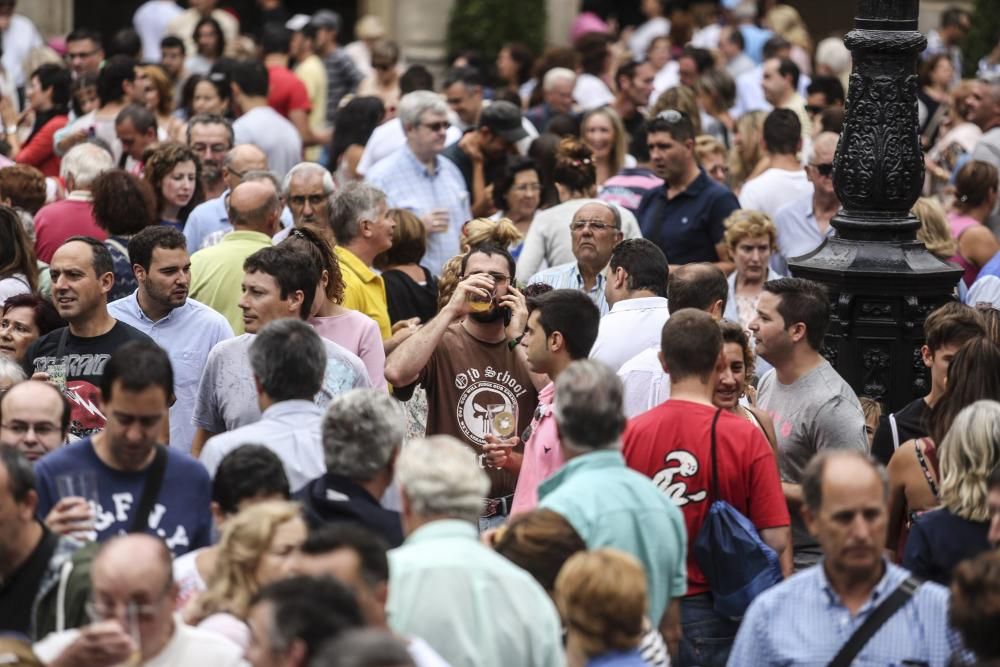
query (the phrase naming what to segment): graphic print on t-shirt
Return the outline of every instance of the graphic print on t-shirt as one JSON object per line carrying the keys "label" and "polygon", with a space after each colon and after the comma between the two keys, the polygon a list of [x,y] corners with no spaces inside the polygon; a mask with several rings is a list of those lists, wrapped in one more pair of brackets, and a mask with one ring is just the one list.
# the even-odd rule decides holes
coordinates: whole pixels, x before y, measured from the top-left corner
{"label": "graphic print on t-shirt", "polygon": [[504,420],[513,419],[517,409],[517,399],[523,397],[527,391],[508,371],[498,371],[489,365],[481,371],[476,368],[469,368],[457,374],[454,379],[456,388],[462,391],[456,405],[456,420],[463,434],[471,441],[479,445],[484,445],[486,435],[494,435],[500,438],[506,437],[516,430],[516,423],[510,425],[509,431]]}
{"label": "graphic print on t-shirt", "polygon": [[688,485],[684,478],[694,477],[699,469],[699,463],[696,457],[686,450],[674,450],[667,454],[664,459],[665,467],[655,473],[652,479],[653,483],[679,508],[692,502],[700,502],[706,499],[707,494],[705,490],[689,493]]}
{"label": "graphic print on t-shirt", "polygon": [[[100,390],[92,383],[83,379],[68,379],[64,393],[71,406],[71,419],[69,433],[80,438],[102,431],[107,420],[100,407]],[[100,377],[111,355],[105,353],[65,354],[67,366],[66,378]],[[41,356],[34,359],[34,372],[46,372],[50,365],[59,361],[57,356]]]}

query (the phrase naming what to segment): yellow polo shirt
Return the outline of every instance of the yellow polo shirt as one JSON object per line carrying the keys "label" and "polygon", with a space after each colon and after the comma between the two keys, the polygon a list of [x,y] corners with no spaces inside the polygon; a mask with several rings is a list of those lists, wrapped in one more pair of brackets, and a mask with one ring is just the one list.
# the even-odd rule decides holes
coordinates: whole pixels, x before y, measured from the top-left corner
{"label": "yellow polo shirt", "polygon": [[372,318],[379,326],[383,341],[391,336],[391,324],[388,313],[386,293],[383,278],[376,274],[353,253],[339,244],[335,249],[345,286],[343,306],[360,312]]}
{"label": "yellow polo shirt", "polygon": [[240,230],[227,233],[219,243],[195,252],[191,257],[191,276],[190,297],[214,309],[227,319],[237,336],[244,333],[243,313],[238,304],[242,294],[243,265],[246,258],[258,250],[272,245],[271,238],[259,231]]}

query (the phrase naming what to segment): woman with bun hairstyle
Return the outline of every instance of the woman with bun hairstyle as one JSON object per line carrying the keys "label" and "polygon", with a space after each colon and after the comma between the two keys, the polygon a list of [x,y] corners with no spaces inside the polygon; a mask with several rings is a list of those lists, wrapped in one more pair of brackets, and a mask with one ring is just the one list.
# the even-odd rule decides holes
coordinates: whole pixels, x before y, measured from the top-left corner
{"label": "woman with bun hairstyle", "polygon": [[[595,160],[591,149],[577,138],[567,137],[558,144],[553,175],[560,203],[536,214],[525,240],[517,265],[517,278],[525,282],[541,269],[576,262],[572,250],[570,224],[578,209],[589,202],[596,201],[597,191],[597,177]],[[621,216],[623,234],[625,239],[642,237],[634,214],[626,209],[616,206]]]}
{"label": "woman with bun hairstyle", "polygon": [[968,288],[975,281],[981,268],[1000,250],[1000,244],[992,232],[984,223],[997,202],[998,182],[998,169],[990,163],[974,160],[965,164],[957,173],[955,183],[955,197],[948,218],[952,236],[958,243],[958,252],[950,259],[964,269],[963,281]]}

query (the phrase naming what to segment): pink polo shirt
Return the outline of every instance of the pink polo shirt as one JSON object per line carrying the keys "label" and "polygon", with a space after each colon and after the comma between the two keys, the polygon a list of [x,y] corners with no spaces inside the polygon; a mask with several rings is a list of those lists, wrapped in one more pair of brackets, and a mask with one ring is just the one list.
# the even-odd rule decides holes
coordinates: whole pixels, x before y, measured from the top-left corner
{"label": "pink polo shirt", "polygon": [[525,446],[521,467],[518,477],[513,504],[510,515],[534,510],[538,503],[538,488],[541,482],[548,478],[562,466],[564,462],[552,408],[555,390],[554,383],[550,382],[538,394],[539,405],[531,423],[531,435]]}

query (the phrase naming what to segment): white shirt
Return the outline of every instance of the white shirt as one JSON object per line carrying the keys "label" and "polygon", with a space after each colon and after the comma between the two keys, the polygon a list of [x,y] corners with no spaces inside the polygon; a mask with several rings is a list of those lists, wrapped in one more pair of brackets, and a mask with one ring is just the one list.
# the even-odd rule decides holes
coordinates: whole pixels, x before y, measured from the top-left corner
{"label": "white shirt", "polygon": [[255,144],[267,155],[269,168],[280,178],[284,178],[288,171],[303,159],[301,138],[294,125],[269,106],[261,106],[253,109],[239,117],[233,124],[236,145],[245,144]]}
{"label": "white shirt", "polygon": [[658,357],[660,347],[658,343],[655,347],[650,347],[631,358],[620,367],[617,374],[623,384],[623,406],[626,417],[631,418],[655,407],[668,399],[670,395],[670,384],[669,375],[664,372]]}
{"label": "white shirt", "polygon": [[184,11],[173,0],[148,0],[136,10],[133,16],[133,26],[141,38],[143,59],[150,62],[160,62],[161,58],[160,44],[167,31],[167,27],[171,20]]}
{"label": "white shirt", "polygon": [[[356,169],[359,174],[364,175],[376,164],[403,146],[406,142],[406,135],[401,119],[396,117],[376,127],[366,145]],[[458,141],[462,135],[461,129],[453,125],[447,130],[445,145],[450,145]]]}
{"label": "white shirt", "polygon": [[[2,64],[16,89],[25,85],[30,74],[24,71],[24,64],[33,49],[43,46],[44,42],[37,28],[29,18],[19,14],[14,14],[7,29],[2,32],[2,43],[3,49]],[[14,97],[15,108],[18,102]]]}
{"label": "white shirt", "polygon": [[138,304],[137,292],[108,304],[108,311],[113,317],[130,325],[149,336],[168,353],[173,370],[176,402],[170,407],[170,446],[190,453],[195,432],[192,418],[197,400],[198,385],[210,351],[217,343],[235,337],[232,329],[225,317],[209,307],[190,298],[181,306],[170,311],[166,316],[154,322],[147,316]]}
{"label": "white shirt", "polygon": [[628,42],[629,48],[632,53],[633,60],[640,62],[644,61],[649,47],[653,40],[658,37],[668,35],[670,28],[670,21],[663,17],[654,17],[649,19],[636,28]]}
{"label": "white shirt", "polygon": [[587,111],[610,104],[614,99],[614,95],[605,83],[597,76],[586,73],[582,73],[577,77],[573,92],[573,98],[583,111]]}
{"label": "white shirt", "polygon": [[293,494],[309,482],[325,474],[326,468],[321,436],[321,421],[326,410],[309,400],[288,400],[276,403],[264,410],[259,421],[212,437],[206,443],[199,458],[213,478],[220,463],[226,454],[244,444],[261,444],[274,452],[282,462]]}
{"label": "white shirt", "polygon": [[[201,665],[209,665],[213,667],[236,667],[242,664],[242,652],[228,640],[220,636],[184,624],[180,617],[176,616],[173,636],[159,653],[152,658],[141,663],[142,667],[171,667]],[[49,635],[33,646],[34,653],[43,663],[48,664],[62,654],[76,639],[80,634],[80,629],[72,629]]]}
{"label": "white shirt", "polygon": [[761,211],[769,215],[773,219],[779,209],[784,205],[802,197],[811,197],[813,193],[813,186],[804,170],[790,171],[784,169],[770,168],[758,176],[745,183],[740,193],[739,199],[741,208]]}
{"label": "white shirt", "polygon": [[609,313],[600,320],[598,335],[590,353],[590,358],[600,361],[616,371],[638,353],[659,343],[663,326],[669,318],[668,301],[663,297],[642,297],[619,301],[613,305]]}

